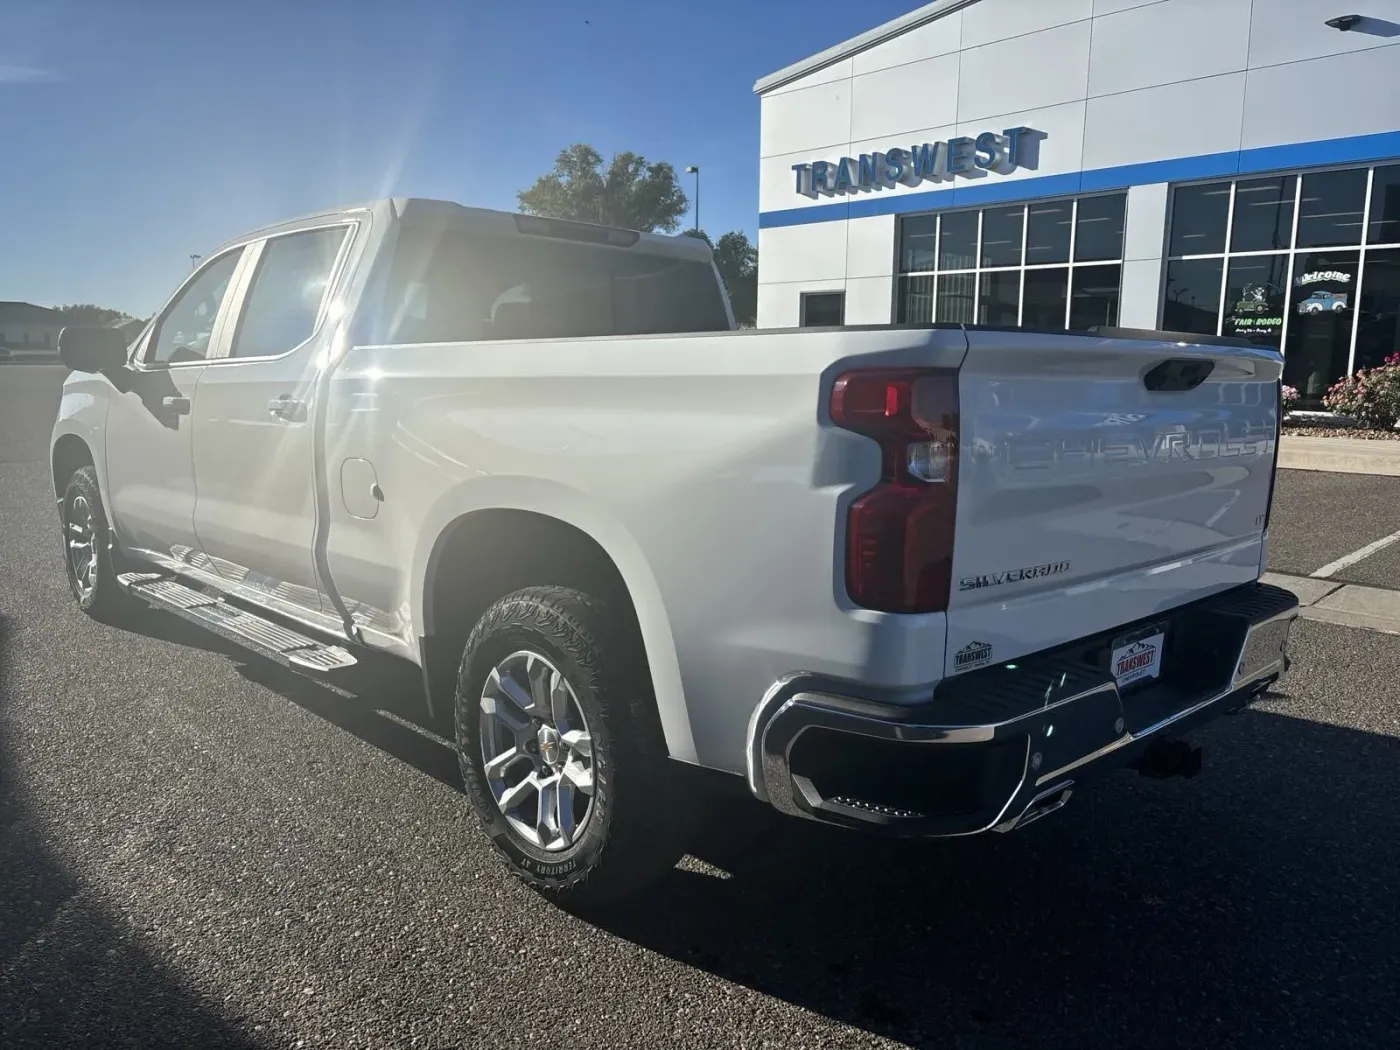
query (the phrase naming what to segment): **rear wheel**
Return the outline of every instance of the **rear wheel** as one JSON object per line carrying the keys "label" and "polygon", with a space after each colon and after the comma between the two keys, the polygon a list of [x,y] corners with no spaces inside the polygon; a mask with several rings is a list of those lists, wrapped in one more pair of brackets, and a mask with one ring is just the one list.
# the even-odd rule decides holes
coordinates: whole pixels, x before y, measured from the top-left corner
{"label": "rear wheel", "polygon": [[636,645],[597,598],[566,588],[529,588],[495,602],[472,631],[462,661],[455,703],[455,727],[460,765],[470,800],[494,845],[518,877],[566,906],[583,907],[620,899],[661,878],[683,854],[689,825],[672,774],[646,670]]}
{"label": "rear wheel", "polygon": [[68,481],[60,508],[65,560],[70,588],[80,609],[95,618],[107,620],[128,617],[141,611],[144,606],[124,592],[117,583],[111,533],[93,466],[85,466],[73,472]]}

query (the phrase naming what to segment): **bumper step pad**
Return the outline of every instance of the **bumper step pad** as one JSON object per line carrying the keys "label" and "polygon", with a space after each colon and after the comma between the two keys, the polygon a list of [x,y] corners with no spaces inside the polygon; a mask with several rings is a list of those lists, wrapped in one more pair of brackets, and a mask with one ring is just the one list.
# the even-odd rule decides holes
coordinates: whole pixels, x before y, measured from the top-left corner
{"label": "bumper step pad", "polygon": [[172,577],[156,573],[125,573],[118,576],[118,583],[124,590],[156,607],[173,613],[263,654],[311,672],[324,673],[355,665],[358,661],[347,649],[315,639],[187,585]]}

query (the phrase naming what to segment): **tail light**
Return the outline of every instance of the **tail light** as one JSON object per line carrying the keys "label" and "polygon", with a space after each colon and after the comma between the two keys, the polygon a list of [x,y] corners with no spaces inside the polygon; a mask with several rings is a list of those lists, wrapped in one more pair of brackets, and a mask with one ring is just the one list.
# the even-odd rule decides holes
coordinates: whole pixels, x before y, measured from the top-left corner
{"label": "tail light", "polygon": [[947,610],[950,589],[956,504],[959,415],[957,373],[951,370],[861,370],[841,375],[832,388],[830,415],[836,426],[868,436],[879,443],[882,453],[882,476],[878,485],[851,504],[847,520],[846,579],[849,597],[863,607],[898,613],[923,613]]}

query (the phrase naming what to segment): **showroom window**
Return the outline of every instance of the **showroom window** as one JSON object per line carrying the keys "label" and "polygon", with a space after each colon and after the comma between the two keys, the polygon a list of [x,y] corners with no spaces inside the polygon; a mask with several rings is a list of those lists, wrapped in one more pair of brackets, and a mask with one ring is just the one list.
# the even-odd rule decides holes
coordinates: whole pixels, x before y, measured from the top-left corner
{"label": "showroom window", "polygon": [[948,322],[1048,329],[1085,328],[1118,323],[1125,202],[1125,193],[908,216],[900,221],[898,321],[904,323]]}
{"label": "showroom window", "polygon": [[819,293],[802,293],[800,300],[800,318],[799,323],[801,327],[836,327],[844,324],[844,292],[821,292]]}
{"label": "showroom window", "polygon": [[1286,382],[1299,390],[1305,407],[1317,407],[1335,380],[1357,369],[1375,366],[1400,349],[1400,164],[1299,173],[1173,187],[1161,327],[1175,331],[1239,336],[1283,350]]}

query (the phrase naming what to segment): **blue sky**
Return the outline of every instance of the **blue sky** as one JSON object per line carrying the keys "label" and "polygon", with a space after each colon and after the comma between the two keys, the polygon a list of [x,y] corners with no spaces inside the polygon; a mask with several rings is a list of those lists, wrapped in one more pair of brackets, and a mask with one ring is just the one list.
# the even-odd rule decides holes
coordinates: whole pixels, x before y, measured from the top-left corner
{"label": "blue sky", "polygon": [[630,148],[652,159],[702,166],[701,224],[713,234],[736,228],[756,233],[759,105],[751,89],[757,78],[919,6],[917,0],[803,0],[650,0],[538,0],[510,3],[475,0],[238,0],[0,0],[0,185],[7,199],[0,243],[0,299],[47,304],[88,300],[144,316],[158,306],[188,268],[188,257],[250,228],[331,205],[388,195],[443,197],[478,206],[514,209],[516,193],[548,169],[562,146],[584,140],[605,154]]}

